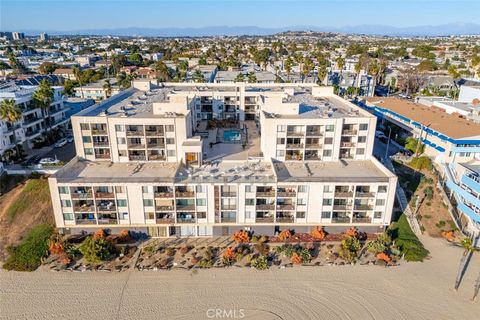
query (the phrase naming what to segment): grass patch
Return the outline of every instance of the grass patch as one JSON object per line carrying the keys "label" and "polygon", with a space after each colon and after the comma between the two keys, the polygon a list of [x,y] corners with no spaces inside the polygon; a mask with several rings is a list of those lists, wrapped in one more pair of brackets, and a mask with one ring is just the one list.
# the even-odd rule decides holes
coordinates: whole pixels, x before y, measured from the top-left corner
{"label": "grass patch", "polygon": [[27,181],[27,182],[23,189],[15,201],[8,207],[7,212],[7,216],[10,224],[12,223],[16,216],[20,213],[30,208],[33,204],[50,201],[50,195],[48,183],[48,179],[32,179]]}
{"label": "grass patch", "polygon": [[29,232],[21,244],[17,246],[8,247],[7,249],[9,256],[3,266],[3,268],[7,270],[26,271],[34,271],[40,266],[42,258],[48,256],[48,242],[54,231],[53,225],[42,224],[35,227]]}
{"label": "grass patch", "polygon": [[400,249],[406,261],[422,261],[428,256],[429,252],[423,245],[418,238],[413,232],[410,227],[405,215],[402,215],[397,222],[394,222],[388,231],[389,234],[395,242],[395,243]]}

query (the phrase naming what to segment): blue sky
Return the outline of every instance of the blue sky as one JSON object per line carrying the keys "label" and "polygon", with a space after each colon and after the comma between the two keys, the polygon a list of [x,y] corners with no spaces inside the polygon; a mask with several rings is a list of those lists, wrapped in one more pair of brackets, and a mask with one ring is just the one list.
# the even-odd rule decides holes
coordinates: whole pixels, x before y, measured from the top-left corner
{"label": "blue sky", "polygon": [[74,0],[50,1],[0,0],[0,30],[27,30],[64,31],[99,28],[148,27],[175,27],[236,26],[280,27],[304,25],[334,27],[371,24],[379,24],[399,27],[425,25],[436,25],[452,23],[480,23],[480,0],[305,0],[296,1],[278,0],[219,0],[215,1],[201,0]]}

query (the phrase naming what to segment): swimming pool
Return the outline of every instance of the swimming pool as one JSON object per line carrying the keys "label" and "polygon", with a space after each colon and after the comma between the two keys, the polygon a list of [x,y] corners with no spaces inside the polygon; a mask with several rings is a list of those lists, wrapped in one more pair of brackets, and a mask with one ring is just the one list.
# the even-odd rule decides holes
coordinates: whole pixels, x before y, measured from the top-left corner
{"label": "swimming pool", "polygon": [[241,142],[241,131],[239,130],[224,130],[223,134],[223,138],[224,142],[229,143],[237,143]]}

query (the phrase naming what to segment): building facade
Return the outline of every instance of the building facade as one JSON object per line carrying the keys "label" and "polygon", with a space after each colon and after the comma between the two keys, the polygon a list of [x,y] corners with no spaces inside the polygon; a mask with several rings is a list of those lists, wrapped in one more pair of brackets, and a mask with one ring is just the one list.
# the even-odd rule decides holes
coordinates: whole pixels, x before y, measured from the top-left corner
{"label": "building facade", "polygon": [[77,157],[49,179],[57,227],[66,232],[77,232],[99,228],[109,228],[113,231],[127,228],[145,232],[152,236],[197,236],[228,235],[241,228],[264,234],[272,234],[286,227],[304,233],[319,225],[343,229],[353,225],[375,232],[390,224],[397,178],[372,156],[376,118],[369,113],[333,94],[333,89],[312,84],[215,84],[157,83],[153,81],[134,81],[133,87],[87,109],[72,117]]}

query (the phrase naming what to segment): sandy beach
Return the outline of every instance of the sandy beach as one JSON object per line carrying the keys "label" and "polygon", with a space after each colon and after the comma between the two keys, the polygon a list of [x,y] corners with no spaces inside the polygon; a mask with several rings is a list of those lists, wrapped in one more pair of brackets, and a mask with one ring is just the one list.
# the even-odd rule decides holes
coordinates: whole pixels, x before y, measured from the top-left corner
{"label": "sandy beach", "polygon": [[425,246],[432,252],[432,259],[422,263],[406,263],[394,268],[385,268],[372,266],[300,267],[262,271],[236,268],[201,270],[196,273],[181,270],[140,272],[136,271],[117,273],[87,272],[50,272],[46,271],[29,273],[0,272],[0,319],[82,319],[95,317],[99,319],[220,319],[387,319],[477,319],[480,314],[480,302],[472,303],[473,285],[480,268],[480,255],[473,257],[458,293],[452,290],[462,250],[443,241],[424,237]]}

